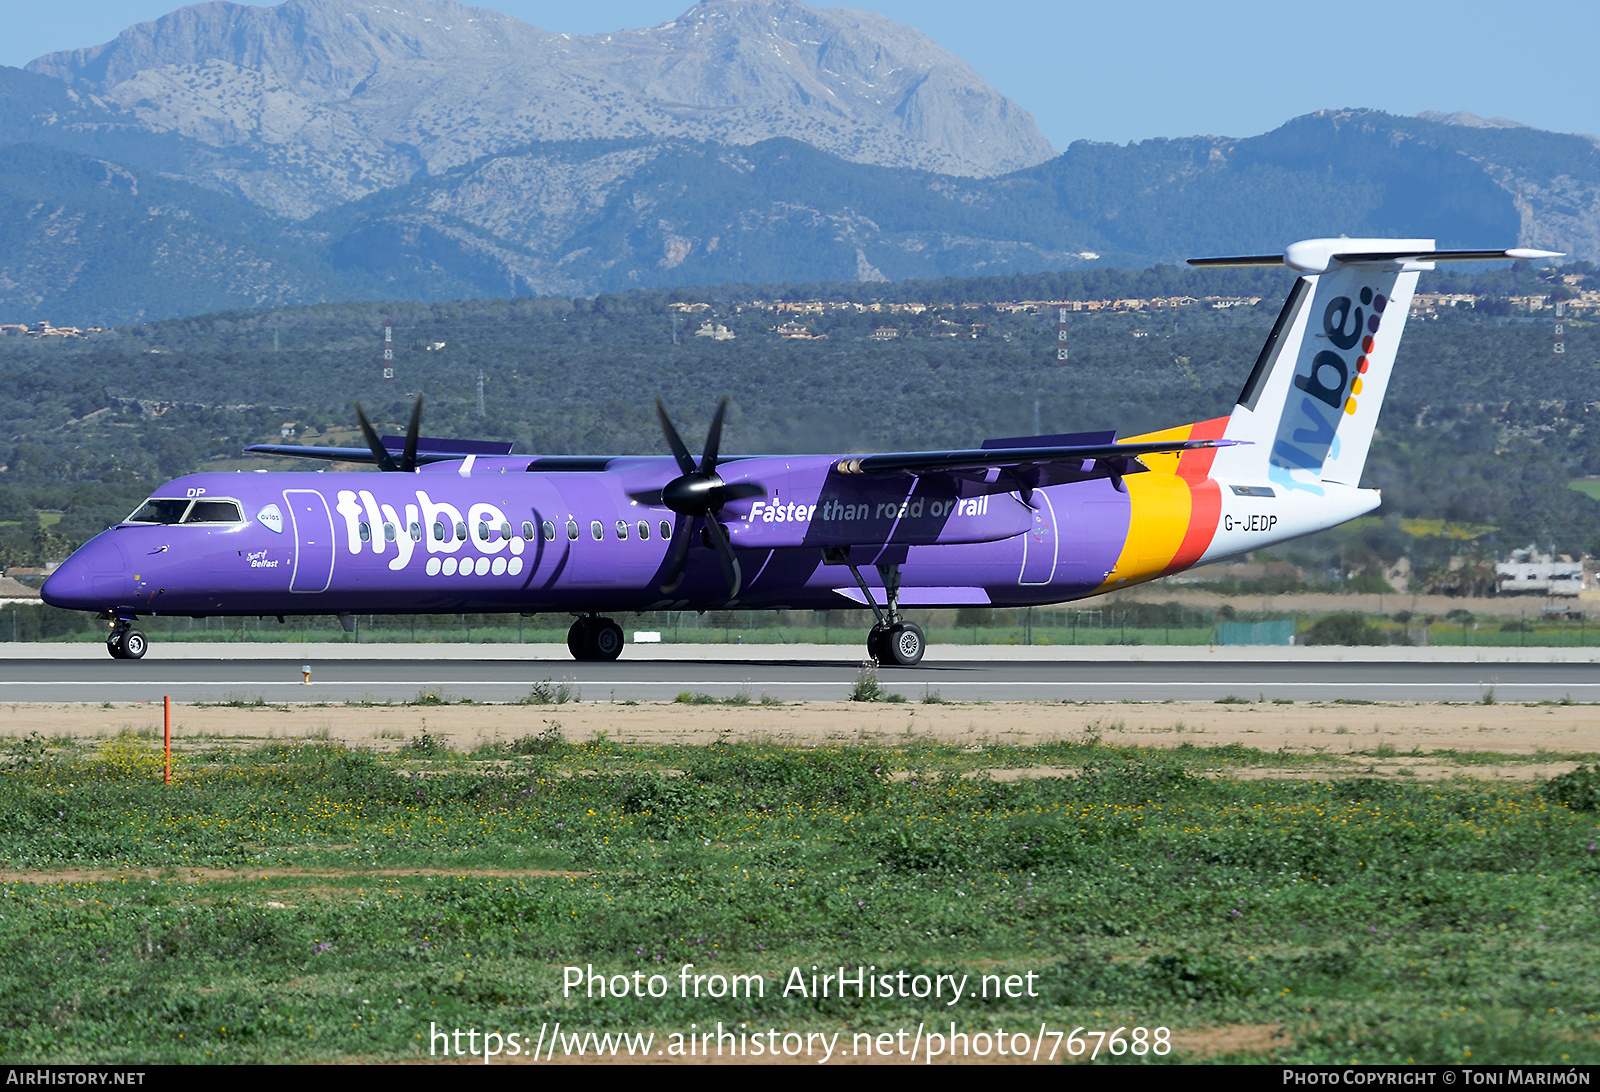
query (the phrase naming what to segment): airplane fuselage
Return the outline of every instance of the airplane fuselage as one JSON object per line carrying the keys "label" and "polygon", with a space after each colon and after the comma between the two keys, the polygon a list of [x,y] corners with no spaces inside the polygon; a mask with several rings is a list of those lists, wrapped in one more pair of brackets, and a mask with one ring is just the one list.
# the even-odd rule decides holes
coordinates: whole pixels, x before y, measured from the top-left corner
{"label": "airplane fuselage", "polygon": [[1279,255],[1198,259],[1200,265],[1286,265],[1299,275],[1229,415],[1120,440],[1112,433],[990,439],[981,448],[843,456],[718,457],[727,398],[716,409],[698,462],[657,400],[657,413],[672,457],[518,457],[504,444],[422,438],[420,398],[404,437],[381,437],[356,406],[366,449],[255,445],[252,452],[374,464],[383,472],[201,474],[167,483],[127,521],[88,542],[48,579],[41,593],[53,605],[97,611],[112,624],[111,655],[138,659],[147,643],[131,623],[143,614],[246,615],[483,612],[573,612],[568,645],[579,659],[614,659],[623,646],[622,628],[602,611],[871,608],[876,619],[866,645],[876,660],[910,667],[921,660],[926,638],[900,607],[1024,606],[1082,599],[1333,527],[1378,507],[1378,493],[1359,486],[1418,275],[1438,262],[1554,257],[1544,251],[1439,251],[1432,240],[1339,238],[1297,241]]}
{"label": "airplane fuselage", "polygon": [[[733,458],[720,468],[725,481],[761,481],[768,495],[729,504],[720,515],[746,575],[742,589],[730,600],[710,550],[695,544],[685,579],[669,596],[659,590],[674,513],[630,498],[629,493],[672,474],[671,460],[651,457],[596,459],[589,470],[530,472],[528,457],[479,459],[406,473],[199,473],[158,488],[152,500],[208,501],[208,521],[122,524],[92,540],[50,579],[51,602],[125,616],[495,612],[611,612],[668,609],[834,609],[868,605],[845,562],[875,575],[879,561],[900,564],[902,606],[1033,605],[1082,598],[1332,526],[1377,506],[1375,492],[1348,488],[1313,502],[1262,482],[1226,483],[1195,473],[1140,472],[1115,483],[1104,478],[1034,489],[1029,498],[976,481],[966,496],[922,490],[927,479],[840,474],[840,457]],[[1203,462],[1210,452],[1190,452],[1181,459]]]}

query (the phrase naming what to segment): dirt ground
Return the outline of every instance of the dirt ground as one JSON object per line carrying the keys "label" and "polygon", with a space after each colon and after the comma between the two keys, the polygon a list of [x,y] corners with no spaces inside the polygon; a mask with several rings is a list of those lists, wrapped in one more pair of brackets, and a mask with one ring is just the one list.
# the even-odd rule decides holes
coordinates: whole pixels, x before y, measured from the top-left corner
{"label": "dirt ground", "polygon": [[[571,743],[600,736],[628,744],[760,742],[792,746],[891,744],[919,739],[975,746],[1097,739],[1109,745],[1166,747],[1243,745],[1262,752],[1330,757],[1326,765],[1301,761],[1287,768],[1242,767],[1231,776],[1317,777],[1361,760],[1376,774],[1434,779],[1459,775],[1515,780],[1556,775],[1577,765],[1558,756],[1600,752],[1600,707],[1582,705],[1318,704],[1113,703],[872,704],[843,702],[736,706],[693,706],[670,703],[621,704],[392,706],[300,705],[249,707],[173,705],[173,733],[178,747],[219,739],[246,741],[315,739],[394,750],[425,731],[463,751],[488,742],[510,742],[556,728]],[[161,705],[16,704],[0,707],[0,737],[107,738],[123,731],[161,733]],[[1519,756],[1512,762],[1486,761],[1477,755]]]}

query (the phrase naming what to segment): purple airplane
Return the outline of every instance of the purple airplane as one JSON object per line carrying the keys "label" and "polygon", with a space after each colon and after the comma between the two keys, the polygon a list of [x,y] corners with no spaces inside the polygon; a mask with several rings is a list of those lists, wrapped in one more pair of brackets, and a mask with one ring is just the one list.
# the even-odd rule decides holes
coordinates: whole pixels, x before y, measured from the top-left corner
{"label": "purple airplane", "polygon": [[1281,255],[1193,260],[1197,266],[1286,265],[1300,274],[1230,415],[1122,440],[1104,433],[994,439],[976,449],[849,456],[720,456],[725,400],[717,408],[700,458],[692,456],[658,400],[657,411],[672,456],[514,456],[505,444],[420,438],[420,399],[404,437],[380,437],[357,406],[367,448],[250,447],[255,452],[374,464],[383,473],[198,473],[163,485],[126,520],[85,544],[48,578],[41,594],[53,606],[94,611],[109,623],[111,656],[139,660],[148,642],[135,625],[141,615],[235,616],[350,615],[467,612],[572,612],[569,649],[578,660],[614,660],[624,647],[621,626],[604,614],[651,610],[871,608],[876,619],[866,646],[879,663],[912,667],[924,656],[925,635],[901,615],[902,607],[1025,606],[1081,599],[1325,529],[1377,508],[1380,496],[1359,481],[1417,278],[1434,261],[1556,257],[1543,251],[1436,251],[1433,240],[1327,239],[1294,243]]}

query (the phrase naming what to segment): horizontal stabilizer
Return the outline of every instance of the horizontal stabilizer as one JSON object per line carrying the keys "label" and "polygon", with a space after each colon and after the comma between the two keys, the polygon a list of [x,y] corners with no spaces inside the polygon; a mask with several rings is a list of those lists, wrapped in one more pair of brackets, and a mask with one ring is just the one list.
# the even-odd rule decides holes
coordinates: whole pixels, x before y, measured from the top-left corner
{"label": "horizontal stabilizer", "polygon": [[1437,250],[1431,240],[1386,240],[1338,238],[1306,240],[1292,244],[1280,255],[1221,256],[1188,259],[1188,264],[1201,268],[1286,266],[1302,274],[1321,274],[1343,265],[1406,263],[1430,263],[1444,261],[1479,261],[1534,260],[1562,257],[1563,253],[1523,248],[1496,250]]}

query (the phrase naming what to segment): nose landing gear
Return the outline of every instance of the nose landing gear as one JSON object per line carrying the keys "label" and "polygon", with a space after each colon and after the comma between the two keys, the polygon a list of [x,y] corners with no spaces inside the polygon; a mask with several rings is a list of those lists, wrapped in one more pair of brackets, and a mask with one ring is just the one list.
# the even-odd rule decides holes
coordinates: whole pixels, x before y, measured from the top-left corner
{"label": "nose landing gear", "polygon": [[147,639],[141,631],[133,628],[131,620],[119,619],[114,624],[106,642],[108,652],[113,658],[138,660],[143,658],[148,648]]}

